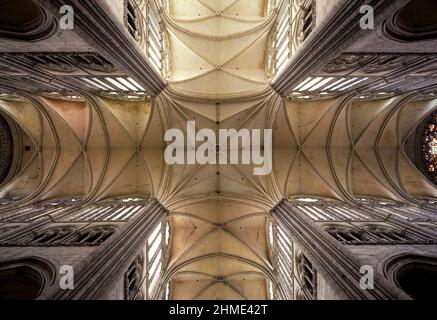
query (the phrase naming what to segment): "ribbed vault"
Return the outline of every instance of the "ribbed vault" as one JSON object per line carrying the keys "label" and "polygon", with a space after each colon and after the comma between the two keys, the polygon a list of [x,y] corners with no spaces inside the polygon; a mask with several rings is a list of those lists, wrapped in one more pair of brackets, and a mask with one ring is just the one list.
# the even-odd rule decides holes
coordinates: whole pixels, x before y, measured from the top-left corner
{"label": "ribbed vault", "polygon": [[266,223],[268,216],[266,212],[260,208],[226,199],[215,199],[185,205],[180,208],[173,209],[169,219],[173,229],[170,256],[167,269],[166,280],[170,280],[171,299],[267,299],[267,286],[266,279],[273,279],[271,272],[270,258],[268,249]]}
{"label": "ribbed vault", "polygon": [[267,282],[270,278],[271,262],[267,238],[268,210],[282,198],[316,197],[354,202],[361,197],[371,197],[416,203],[418,198],[436,196],[435,189],[410,160],[404,149],[405,143],[425,116],[435,107],[433,101],[416,100],[414,96],[383,97],[376,99],[360,99],[354,94],[311,101],[284,100],[271,91],[266,68],[270,36],[276,12],[268,12],[266,1],[172,1],[163,19],[167,29],[171,54],[171,72],[169,88],[157,100],[165,128],[179,128],[185,133],[187,121],[195,121],[197,130],[204,128],[213,129],[217,134],[219,129],[274,129],[274,170],[270,176],[253,176],[253,166],[235,165],[181,165],[167,166],[157,198],[171,211],[170,221],[173,233],[165,281],[170,282],[170,297],[176,299],[264,299],[267,295]]}
{"label": "ribbed vault", "polygon": [[[15,123],[21,158],[9,180],[2,185],[1,197],[12,201],[14,205],[24,205],[50,199],[79,198],[85,205],[124,196],[155,198],[169,210],[168,220],[171,228],[171,239],[161,286],[170,285],[170,299],[267,299],[269,281],[275,282],[269,238],[270,210],[283,198],[313,197],[340,200],[351,203],[364,196],[418,204],[421,198],[437,198],[437,190],[415,165],[407,153],[408,144],[416,132],[416,128],[437,106],[437,99],[420,99],[416,94],[382,95],[376,98],[352,93],[341,96],[335,91],[324,99],[321,94],[314,100],[310,97],[281,98],[271,87],[267,65],[273,27],[278,13],[270,8],[271,0],[172,0],[162,13],[170,59],[169,85],[157,97],[140,99],[138,95],[118,95],[116,91],[113,97],[84,93],[73,96],[24,94],[12,97],[1,95],[0,111]],[[164,161],[164,133],[169,129],[179,129],[186,134],[187,121],[195,121],[197,130],[205,128],[213,130],[217,136],[220,129],[273,129],[273,171],[267,176],[254,176],[253,165],[167,165]],[[223,151],[217,148],[216,156]]]}
{"label": "ribbed vault", "polygon": [[71,100],[29,96],[0,101],[0,108],[18,124],[27,135],[22,143],[23,155],[22,166],[15,179],[4,187],[4,197],[14,199],[20,203],[69,197],[81,198],[83,202],[97,201],[117,196],[137,194],[153,197],[161,178],[162,164],[162,143],[156,138],[161,137],[150,130],[150,122],[160,127],[159,114],[155,113],[149,101],[141,101],[131,102],[91,96],[77,97]]}
{"label": "ribbed vault", "polygon": [[436,197],[436,189],[418,169],[406,154],[406,143],[421,122],[436,106],[436,100],[417,100],[414,95],[401,96],[369,100],[347,97],[310,102],[297,102],[290,99],[279,112],[275,142],[275,160],[276,174],[282,193],[288,198],[303,196],[310,196],[351,201],[361,197],[371,197],[411,202],[417,202],[416,198]]}
{"label": "ribbed vault", "polygon": [[171,55],[171,76],[170,82],[173,90],[183,93],[204,97],[218,98],[259,92],[268,86],[265,68],[269,38],[275,15],[266,13],[266,1],[240,0],[207,1],[193,0],[191,1],[170,1],[170,7],[168,13],[164,13],[164,21],[168,30]]}
{"label": "ribbed vault", "polygon": [[[175,165],[166,167],[158,198],[170,211],[170,222],[173,232],[165,281],[170,281],[170,297],[174,299],[265,299],[267,295],[267,279],[273,280],[267,239],[268,211],[276,201],[271,176],[254,176],[252,165],[216,165]],[[214,103],[207,101],[188,101],[175,95],[167,94],[161,95],[157,101],[163,116],[165,128],[177,128],[186,133],[186,125],[189,120],[196,121],[197,129],[208,128],[212,129],[218,134],[219,129],[265,128],[270,126],[273,118],[272,112],[282,100],[272,93],[265,93],[251,100]]]}
{"label": "ribbed vault", "polygon": [[[170,211],[170,221],[173,233],[165,281],[170,282],[170,299],[267,299],[267,280],[273,280],[267,237],[268,212],[277,200],[271,176],[254,176],[252,165],[176,165],[166,167],[158,198]],[[181,1],[170,1],[163,18],[168,34],[171,62],[169,87],[156,101],[163,118],[165,129],[177,128],[186,133],[187,121],[195,121],[197,130],[208,128],[214,130],[218,138],[219,129],[263,129],[272,127],[276,111],[282,100],[270,89],[266,69],[266,63],[270,34],[274,23],[275,13],[267,11],[267,1],[239,0],[216,1],[200,0]]]}

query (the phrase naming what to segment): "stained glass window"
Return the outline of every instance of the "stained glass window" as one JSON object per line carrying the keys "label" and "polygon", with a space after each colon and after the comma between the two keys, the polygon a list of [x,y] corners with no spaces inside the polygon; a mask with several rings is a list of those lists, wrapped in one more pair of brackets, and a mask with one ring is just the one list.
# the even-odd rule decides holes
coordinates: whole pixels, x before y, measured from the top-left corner
{"label": "stained glass window", "polygon": [[421,154],[422,152],[423,168],[428,176],[433,182],[437,184],[437,112],[434,113],[429,119],[424,128],[424,131],[422,137]]}

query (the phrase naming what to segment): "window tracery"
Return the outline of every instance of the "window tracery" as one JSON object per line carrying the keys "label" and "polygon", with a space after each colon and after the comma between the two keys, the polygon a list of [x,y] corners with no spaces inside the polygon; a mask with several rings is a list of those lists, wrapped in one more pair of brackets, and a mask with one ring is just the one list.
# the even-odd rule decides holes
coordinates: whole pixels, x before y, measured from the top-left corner
{"label": "window tracery", "polygon": [[332,236],[332,237],[341,242],[347,244],[352,244],[359,243],[363,242],[367,240],[363,234],[363,230],[354,230],[354,229],[341,226],[330,226],[324,229]]}
{"label": "window tracery", "polygon": [[301,34],[302,42],[308,38],[314,28],[315,25],[314,20],[315,19],[314,12],[314,5],[312,1],[310,2],[306,2],[301,6],[302,10],[302,19]]}
{"label": "window tracery", "polygon": [[162,286],[161,280],[163,269],[163,264],[168,246],[168,238],[170,235],[169,227],[167,222],[162,221],[154,226],[146,240],[145,247],[128,269],[125,274],[125,297],[129,300],[143,300],[145,299],[150,300],[168,297],[168,283]]}
{"label": "window tracery", "polygon": [[146,203],[146,199],[135,197],[127,197],[118,199],[109,199],[90,205],[83,206],[80,199],[73,198],[69,199],[62,199],[46,201],[23,207],[12,207],[13,203],[8,202],[11,209],[3,213],[0,217],[0,223],[27,223],[34,222],[49,218],[54,221],[61,222],[104,222],[119,223],[128,221],[137,216]]}
{"label": "window tracery", "polygon": [[273,227],[274,237],[273,250],[274,254],[273,259],[275,264],[278,280],[279,285],[277,296],[275,296],[276,299],[280,298],[286,300],[293,300],[294,296],[294,266],[293,262],[294,256],[293,252],[294,250],[294,246],[292,241],[285,231],[287,230],[279,224],[275,224]]}
{"label": "window tracery", "polygon": [[363,55],[351,54],[343,54],[331,61],[325,66],[323,67],[323,71],[325,72],[332,73],[336,73],[353,69],[353,68],[357,68],[361,65],[365,63],[370,57],[367,55],[361,56]]}
{"label": "window tracery", "polygon": [[160,73],[164,78],[168,78],[169,64],[168,42],[161,18],[161,14],[163,11],[163,5],[161,1],[129,0],[125,0],[125,25],[128,31],[131,35],[145,52],[149,60],[152,64]]}
{"label": "window tracery", "polygon": [[370,225],[365,227],[365,229],[370,235],[376,241],[391,243],[406,243],[410,241],[418,240],[420,239],[407,235],[406,230],[397,230],[392,228],[381,226]]}
{"label": "window tracery", "polygon": [[315,11],[315,5],[313,0],[287,0],[275,4],[278,5],[278,13],[275,28],[270,41],[270,51],[267,63],[268,68],[268,72],[272,78],[283,69],[294,53],[309,36],[315,27],[316,18]]}
{"label": "window tracery", "polygon": [[98,227],[86,230],[78,233],[77,239],[75,239],[73,243],[78,245],[85,246],[96,246],[101,244],[107,240],[115,231],[115,228],[111,227],[107,227],[103,226],[104,227]]}
{"label": "window tracery", "polygon": [[437,218],[437,207],[432,202],[424,201],[422,206],[414,206],[396,202],[385,200],[366,198],[359,198],[360,205],[356,206],[341,202],[316,199],[312,202],[307,198],[305,202],[300,199],[292,200],[293,207],[300,211],[313,220],[321,222],[326,221],[380,221],[383,215],[384,219],[388,219],[392,216],[404,220],[414,222],[435,221]]}
{"label": "window tracery", "polygon": [[63,219],[63,221],[78,222],[92,221],[97,222],[124,222],[134,218],[139,213],[146,203],[146,199],[135,197],[129,197],[125,198],[104,200],[92,205],[79,208]]}
{"label": "window tracery", "polygon": [[365,77],[359,76],[355,77],[351,76],[343,76],[345,77],[337,76],[333,77],[317,76],[312,76],[305,79],[294,88],[289,98],[298,101],[307,101],[318,98],[329,98],[336,95],[356,89],[364,85],[369,79],[369,77]]}
{"label": "window tracery", "polygon": [[39,247],[80,246],[98,246],[107,240],[116,231],[115,227],[109,226],[98,226],[90,227],[84,230],[80,230],[78,226],[61,226],[57,227],[53,227],[38,231],[34,231],[24,236],[19,235],[14,239],[3,242],[0,246],[7,246],[12,247],[16,246]]}
{"label": "window tracery", "polygon": [[143,294],[141,290],[142,280],[144,265],[144,257],[142,253],[135,258],[135,259],[131,264],[125,274],[124,284],[125,286],[125,300],[143,300]]}
{"label": "window tracery", "polygon": [[433,241],[423,238],[405,230],[396,229],[387,225],[363,225],[352,227],[342,226],[328,226],[324,229],[335,239],[346,245],[394,245],[417,244],[422,244],[433,243]]}
{"label": "window tracery", "polygon": [[109,73],[113,72],[116,70],[115,66],[102,56],[96,53],[90,52],[81,52],[59,53],[38,52],[39,53],[10,53],[3,55],[7,59],[13,59],[20,62],[44,68],[51,71],[66,73],[71,73],[79,69],[83,69]]}
{"label": "window tracery", "polygon": [[60,227],[58,228],[54,228],[35,233],[29,241],[24,241],[26,245],[55,245],[58,243],[67,242],[65,241],[75,233],[76,229],[72,227]]}
{"label": "window tracery", "polygon": [[39,221],[45,218],[50,217],[55,217],[61,214],[69,209],[76,208],[79,204],[79,199],[60,199],[58,200],[54,200],[46,201],[23,207],[14,208],[14,202],[10,203],[10,204],[14,209],[8,211],[3,213],[0,217],[0,222],[7,223],[27,223]]}
{"label": "window tracery", "polygon": [[145,3],[142,1],[136,1],[128,0],[127,2],[126,0],[125,20],[127,28],[129,32],[135,40],[139,41],[142,35],[143,31],[143,30],[140,29],[143,25],[140,23],[139,16],[141,13],[138,7],[140,3]]}
{"label": "window tracery", "polygon": [[299,250],[296,254],[296,258],[295,262],[296,264],[296,268],[297,278],[299,282],[299,288],[297,292],[297,300],[313,300],[317,299],[317,273],[315,268],[306,256]]}
{"label": "window tracery", "polygon": [[277,279],[277,285],[267,282],[267,291],[269,295],[275,299],[290,300],[312,300],[317,299],[317,271],[308,259],[294,243],[286,228],[279,223],[271,223],[272,227],[272,233],[273,243],[272,250],[273,254],[272,258]]}
{"label": "window tracery", "polygon": [[161,274],[164,256],[164,243],[163,243],[165,236],[163,226],[160,222],[154,229],[150,235],[147,240],[146,248],[147,252],[147,263],[148,267],[147,278],[147,295],[150,299],[157,291]]}
{"label": "window tracery", "polygon": [[115,98],[123,97],[127,100],[132,100],[137,101],[143,99],[147,95],[145,89],[138,82],[133,79],[129,77],[117,76],[114,77],[110,76],[84,76],[77,80],[84,85],[84,86],[94,91],[107,96]]}
{"label": "window tracery", "polygon": [[423,171],[431,181],[435,184],[437,184],[437,112],[434,112],[428,119],[424,127],[421,139],[421,145],[420,149]]}
{"label": "window tracery", "polygon": [[435,221],[437,216],[432,210],[387,200],[373,199],[358,199],[361,205],[351,205],[346,203],[316,199],[312,202],[311,199],[297,199],[292,202],[293,209],[294,208],[322,226],[334,239],[346,245],[411,245],[415,244],[422,245],[431,245],[437,243],[437,237],[430,235],[424,235],[423,232],[427,228],[417,222],[426,222]]}
{"label": "window tracery", "polygon": [[324,72],[333,73],[337,73],[349,71],[360,72],[370,74],[391,71],[411,63],[416,63],[419,61],[426,61],[427,57],[416,54],[408,54],[404,55],[394,54],[380,54],[358,53],[344,53],[339,56],[328,63],[323,69]]}

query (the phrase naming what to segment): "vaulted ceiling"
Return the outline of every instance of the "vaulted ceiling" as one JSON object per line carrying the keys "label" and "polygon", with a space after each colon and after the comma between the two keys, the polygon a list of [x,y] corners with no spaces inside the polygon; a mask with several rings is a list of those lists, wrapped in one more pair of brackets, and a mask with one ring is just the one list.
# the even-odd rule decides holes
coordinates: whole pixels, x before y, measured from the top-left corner
{"label": "vaulted ceiling", "polygon": [[[267,299],[267,278],[273,280],[267,237],[268,211],[276,201],[269,176],[253,176],[252,167],[247,165],[189,165],[170,167],[171,173],[165,181],[159,199],[172,211],[170,220],[174,231],[167,274],[171,288],[171,299]],[[188,120],[195,120],[197,129],[208,128],[213,129],[218,137],[218,129],[263,129],[272,125],[272,112],[280,100],[269,87],[266,69],[266,63],[270,35],[274,21],[274,12],[266,14],[266,1],[238,0],[209,1],[205,0],[171,1],[168,14],[164,14],[164,21],[167,28],[171,58],[169,89],[156,100],[162,111],[166,128],[179,128],[184,131]]]}
{"label": "vaulted ceiling", "polygon": [[[419,197],[437,197],[437,191],[415,166],[405,150],[415,129],[436,106],[437,101],[431,97],[420,99],[410,94],[375,97],[358,97],[354,94],[315,100],[284,99],[272,90],[266,66],[276,12],[267,10],[268,0],[174,0],[163,14],[170,56],[169,86],[159,95],[151,99],[124,100],[87,94],[66,98],[32,95],[0,99],[0,111],[15,121],[21,133],[21,144],[32,148],[23,152],[17,177],[2,188],[2,196],[16,198],[23,204],[41,200],[69,197],[81,198],[85,204],[115,197],[135,195],[157,199],[168,209],[172,235],[164,281],[170,281],[170,299],[267,299],[267,282],[274,281],[268,235],[269,210],[282,198],[318,197],[352,202],[361,197],[374,197],[415,203]],[[177,127],[186,133],[186,123],[196,121],[197,129],[208,128],[217,132],[221,129],[272,129],[274,134],[273,154],[274,168],[270,175],[254,177],[252,165],[167,165],[164,161],[164,131]]]}
{"label": "vaulted ceiling", "polygon": [[308,102],[297,102],[290,99],[279,112],[276,125],[275,148],[274,156],[276,175],[281,192],[286,198],[309,196],[342,200],[352,200],[362,197],[369,197],[416,202],[415,198],[437,196],[436,190],[433,184],[423,176],[407,153],[407,141],[415,136],[417,125],[423,121],[436,106],[436,101],[432,99],[420,100],[414,99],[414,95],[366,99],[351,96]]}
{"label": "vaulted ceiling", "polygon": [[225,96],[241,96],[245,94],[257,92],[268,87],[268,81],[265,70],[266,54],[275,15],[271,13],[266,15],[266,1],[240,0],[223,0],[219,1],[203,0],[192,0],[188,1],[171,1],[169,13],[163,13],[164,21],[168,31],[169,44],[171,53],[171,71],[170,82],[172,89],[178,92],[199,96],[218,98]]}
{"label": "vaulted ceiling", "polygon": [[23,148],[21,166],[17,178],[3,188],[4,196],[11,198],[18,197],[22,202],[70,197],[82,198],[85,203],[118,196],[139,194],[153,197],[159,185],[163,168],[162,159],[162,140],[158,130],[152,133],[150,126],[154,121],[159,127],[159,114],[153,112],[149,101],[128,102],[88,96],[73,100],[31,96],[12,100],[0,100],[0,109],[17,123],[24,131],[22,144],[31,148]]}

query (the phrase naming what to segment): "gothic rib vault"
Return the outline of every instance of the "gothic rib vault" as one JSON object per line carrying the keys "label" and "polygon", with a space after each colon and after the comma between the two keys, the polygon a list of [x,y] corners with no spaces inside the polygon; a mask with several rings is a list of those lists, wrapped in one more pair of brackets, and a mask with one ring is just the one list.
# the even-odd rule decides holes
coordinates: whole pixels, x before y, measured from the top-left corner
{"label": "gothic rib vault", "polygon": [[[384,64],[384,52],[365,55],[349,43],[352,52],[343,52],[342,46],[319,59],[311,59],[312,70],[301,71],[308,66],[300,62],[308,47],[294,48],[297,59],[290,59],[279,78],[272,73],[279,15],[285,14],[267,0],[168,0],[160,12],[163,40],[162,59],[169,63],[141,69],[135,53],[120,59],[135,41],[126,39],[109,64],[116,71],[109,76],[137,87],[135,94],[111,94],[105,70],[92,71],[93,64],[81,64],[66,77],[62,68],[54,71],[41,63],[30,66],[41,72],[42,80],[29,75],[28,58],[21,56],[9,64],[11,56],[7,53],[0,57],[0,70],[13,69],[11,80],[1,79],[0,111],[10,125],[23,150],[16,150],[13,170],[0,186],[0,198],[5,200],[2,210],[6,212],[39,202],[61,199],[76,199],[83,206],[120,198],[156,199],[167,209],[171,235],[160,283],[163,287],[169,284],[169,299],[269,299],[269,284],[279,285],[274,263],[275,255],[269,233],[273,218],[270,211],[283,199],[294,200],[308,198],[338,201],[357,206],[362,199],[375,198],[419,207],[428,200],[437,198],[437,188],[421,172],[410,152],[419,125],[435,111],[435,57],[431,45],[419,59],[410,52]],[[186,131],[187,121],[195,121],[198,129],[266,129],[273,129],[273,171],[267,176],[254,176],[252,165],[169,165],[164,162],[165,130],[176,128]],[[117,41],[103,41],[112,28],[117,29],[117,11],[103,0],[100,4],[112,14],[100,35],[85,27],[87,19],[99,17],[87,4],[77,4],[77,21],[83,42],[76,40],[82,50],[93,42],[107,57]],[[348,84],[362,80],[362,91],[299,92],[290,85],[325,77],[341,83],[341,78],[354,77]],[[305,45],[315,47],[314,41],[323,44],[322,31],[317,29]],[[325,11],[318,21],[320,29],[322,17],[339,18],[336,14],[327,15],[333,7],[317,6]],[[354,4],[339,1],[345,12],[358,12]],[[367,62],[377,69],[376,75],[362,70]],[[87,80],[100,90],[85,90],[81,85]],[[138,82],[129,82],[130,71],[135,68]],[[28,92],[35,82],[45,89]],[[51,88],[62,85],[68,88],[60,93]],[[62,56],[60,60],[74,61],[72,56]],[[342,16],[342,28],[350,29]],[[393,91],[383,90],[384,86],[392,85]],[[299,45],[306,39],[292,39]],[[159,67],[163,77],[154,73]],[[383,8],[382,1],[373,1]]]}
{"label": "gothic rib vault", "polygon": [[20,98],[3,99],[1,103],[2,111],[14,120],[23,130],[24,145],[32,145],[32,151],[24,154],[19,176],[3,188],[4,197],[20,199],[20,205],[47,200],[73,197],[90,204],[106,199],[133,196],[156,198],[170,211],[169,219],[172,233],[169,255],[163,282],[170,281],[172,299],[267,299],[266,279],[274,280],[267,237],[268,211],[280,197],[275,193],[270,177],[254,177],[250,166],[215,165],[167,166],[163,160],[165,130],[172,128],[185,128],[187,120],[195,120],[198,128],[235,128],[262,129],[272,126],[276,110],[281,103],[280,98],[269,88],[265,65],[269,34],[273,25],[274,13],[264,16],[264,2],[242,1],[203,3],[191,0],[190,5],[173,3],[168,14],[162,15],[168,31],[171,62],[169,87],[154,100],[120,101],[88,94],[64,99],[25,95]]}
{"label": "gothic rib vault", "polygon": [[[268,211],[278,198],[273,191],[270,177],[253,177],[251,166],[236,165],[173,166],[159,196],[160,201],[169,208],[173,235],[168,267],[165,280],[171,280],[172,299],[267,299],[266,279],[273,281],[271,258],[267,239]],[[171,60],[169,87],[156,101],[161,108],[166,128],[185,128],[187,120],[195,120],[198,129],[209,128],[214,130],[235,128],[262,129],[271,127],[275,110],[280,103],[279,97],[269,88],[265,65],[267,57],[268,42],[275,16],[272,12],[266,16],[264,1],[243,1],[208,1],[172,2],[168,14],[164,14],[164,21],[168,31]]]}

